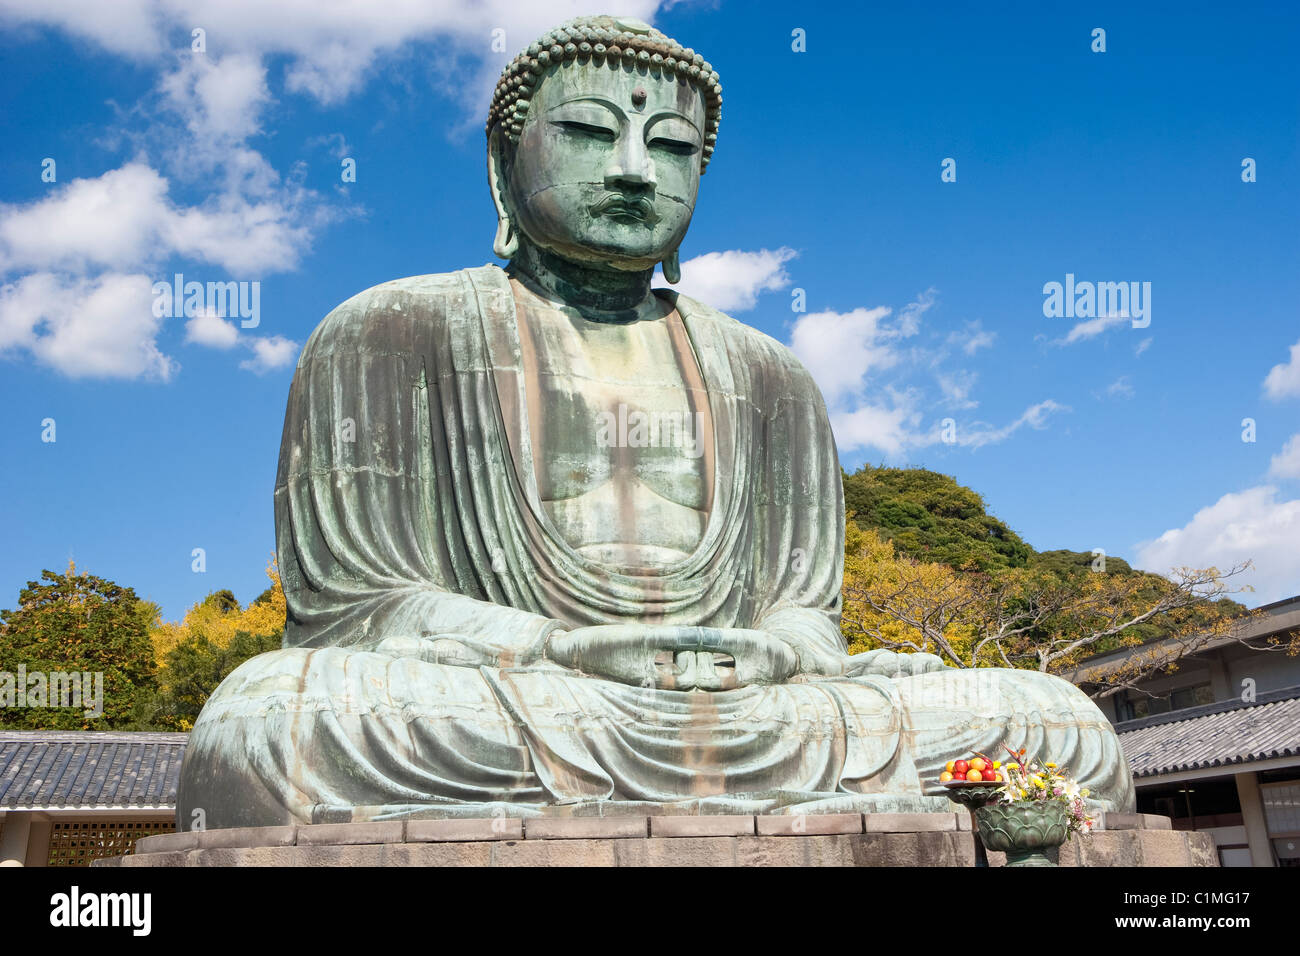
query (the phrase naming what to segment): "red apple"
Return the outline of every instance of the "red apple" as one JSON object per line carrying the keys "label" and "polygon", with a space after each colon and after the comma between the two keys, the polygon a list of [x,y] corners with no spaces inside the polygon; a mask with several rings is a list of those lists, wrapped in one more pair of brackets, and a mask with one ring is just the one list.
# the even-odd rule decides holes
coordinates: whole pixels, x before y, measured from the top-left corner
{"label": "red apple", "polygon": [[969,764],[964,760],[958,760],[954,762],[952,773],[958,776],[965,776],[970,768]]}
{"label": "red apple", "polygon": [[996,781],[997,777],[996,773],[991,768],[983,770],[982,775],[982,779],[985,781]]}

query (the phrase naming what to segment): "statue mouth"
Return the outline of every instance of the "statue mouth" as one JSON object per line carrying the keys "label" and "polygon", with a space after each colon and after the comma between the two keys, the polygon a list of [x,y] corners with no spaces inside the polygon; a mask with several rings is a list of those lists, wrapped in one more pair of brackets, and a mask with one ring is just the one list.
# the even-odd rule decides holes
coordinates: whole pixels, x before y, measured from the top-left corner
{"label": "statue mouth", "polygon": [[614,193],[609,193],[587,208],[592,217],[606,216],[622,222],[637,222],[653,225],[658,221],[659,217],[652,200],[647,197],[630,198]]}

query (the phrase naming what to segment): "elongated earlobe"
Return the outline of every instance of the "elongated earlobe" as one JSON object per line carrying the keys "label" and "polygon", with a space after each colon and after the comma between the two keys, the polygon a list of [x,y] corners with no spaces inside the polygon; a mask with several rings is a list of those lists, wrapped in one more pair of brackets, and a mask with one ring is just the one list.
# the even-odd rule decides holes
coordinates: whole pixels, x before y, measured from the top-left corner
{"label": "elongated earlobe", "polygon": [[505,161],[503,150],[504,144],[499,130],[494,130],[489,141],[488,160],[488,173],[490,190],[498,215],[498,224],[493,246],[494,253],[501,258],[509,260],[516,255],[519,245],[518,232],[511,220],[509,207],[505,198],[506,180],[504,173]]}
{"label": "elongated earlobe", "polygon": [[513,258],[518,250],[519,243],[517,233],[508,215],[500,214],[493,246],[494,253],[500,258],[508,260]]}
{"label": "elongated earlobe", "polygon": [[679,254],[678,250],[674,249],[661,263],[664,277],[669,284],[675,284],[680,281],[681,277]]}

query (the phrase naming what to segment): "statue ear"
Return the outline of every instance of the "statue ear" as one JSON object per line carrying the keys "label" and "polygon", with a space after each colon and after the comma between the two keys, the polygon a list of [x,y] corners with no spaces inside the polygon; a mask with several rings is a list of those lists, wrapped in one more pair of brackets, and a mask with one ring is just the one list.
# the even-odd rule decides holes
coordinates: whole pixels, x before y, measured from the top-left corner
{"label": "statue ear", "polygon": [[512,221],[507,196],[507,173],[508,163],[505,153],[504,137],[499,126],[493,130],[489,140],[488,161],[489,184],[498,215],[498,225],[493,245],[494,253],[500,258],[510,260],[517,252],[519,243],[517,230]]}
{"label": "statue ear", "polygon": [[679,254],[679,250],[675,247],[670,254],[663,260],[661,264],[665,280],[670,284],[675,284],[680,281],[681,277]]}

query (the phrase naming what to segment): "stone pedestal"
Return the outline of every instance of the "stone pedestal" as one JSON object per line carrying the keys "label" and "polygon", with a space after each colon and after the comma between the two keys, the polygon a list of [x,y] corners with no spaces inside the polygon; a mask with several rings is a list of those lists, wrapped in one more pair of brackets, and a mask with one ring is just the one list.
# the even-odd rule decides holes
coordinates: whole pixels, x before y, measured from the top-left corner
{"label": "stone pedestal", "polygon": [[[975,866],[975,844],[967,813],[853,814],[758,816],[678,816],[550,817],[396,821],[230,829],[160,835],[140,840],[133,855],[96,861],[95,866],[909,866]],[[1058,859],[1063,866],[1218,866],[1217,854],[1210,834],[1172,830],[1168,818],[1137,814],[1106,814],[1094,835],[1065,844]],[[989,852],[990,866],[1003,865],[1003,854]]]}

